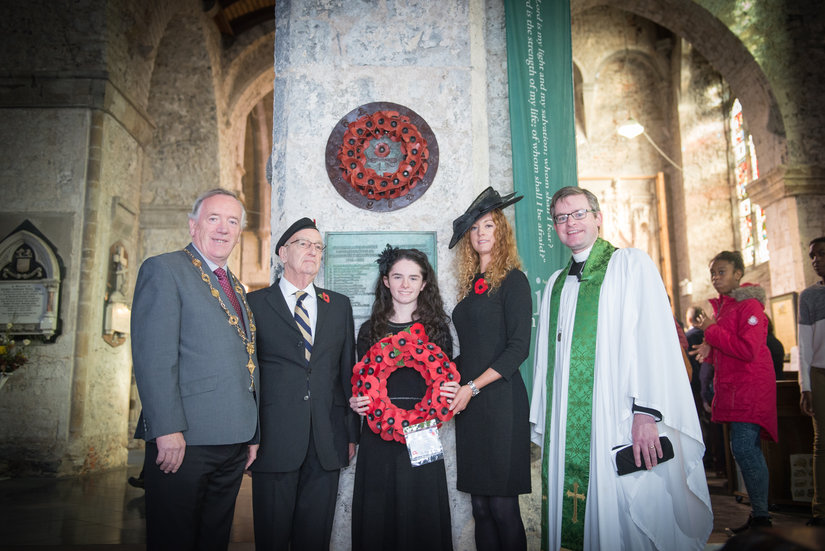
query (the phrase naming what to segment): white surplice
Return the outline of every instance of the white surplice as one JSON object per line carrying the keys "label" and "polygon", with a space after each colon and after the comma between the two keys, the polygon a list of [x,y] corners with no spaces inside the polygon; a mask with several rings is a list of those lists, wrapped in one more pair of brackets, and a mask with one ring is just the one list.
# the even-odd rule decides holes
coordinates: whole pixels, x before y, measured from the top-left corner
{"label": "white surplice", "polygon": [[[704,449],[701,431],[667,296],[659,274],[650,258],[642,251],[630,248],[616,250],[609,262],[599,299],[592,409],[590,472],[585,518],[584,549],[669,550],[703,549],[712,529],[712,510],[702,460]],[[555,363],[549,448],[548,491],[550,549],[559,549],[563,493],[564,457],[570,349],[579,284],[575,277],[566,276],[560,299],[558,321]],[[657,425],[660,435],[667,435],[673,444],[675,458],[649,470],[618,477],[611,448],[631,443],[634,398],[636,405],[660,411],[663,419]],[[552,276],[543,293],[535,349],[534,381],[530,417],[533,441],[543,448],[547,405],[548,335],[552,287],[561,270]],[[590,254],[588,250],[573,257]]]}

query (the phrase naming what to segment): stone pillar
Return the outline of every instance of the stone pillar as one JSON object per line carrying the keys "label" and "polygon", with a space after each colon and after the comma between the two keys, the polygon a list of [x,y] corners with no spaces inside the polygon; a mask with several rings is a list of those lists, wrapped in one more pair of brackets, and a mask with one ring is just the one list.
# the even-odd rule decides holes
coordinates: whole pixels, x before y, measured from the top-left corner
{"label": "stone pillar", "polygon": [[[100,111],[91,111],[90,115],[91,119],[88,152],[87,176],[85,194],[83,237],[81,254],[80,281],[95,281],[101,268],[96,262],[97,256],[93,248],[98,242],[99,216],[102,209],[100,187],[100,174],[103,133],[103,120],[104,114]],[[77,436],[82,430],[84,421],[88,387],[87,374],[91,341],[95,336],[89,321],[94,318],[93,309],[98,306],[94,291],[95,285],[79,285],[74,364],[74,373],[72,383],[72,397],[69,428],[73,436]]]}
{"label": "stone pillar", "polygon": [[825,235],[825,167],[814,165],[780,165],[757,180],[748,185],[748,194],[753,201],[763,207],[766,213],[770,259],[770,271],[773,296],[801,290],[815,282],[817,278],[810,266],[808,255],[808,244],[812,238]]}

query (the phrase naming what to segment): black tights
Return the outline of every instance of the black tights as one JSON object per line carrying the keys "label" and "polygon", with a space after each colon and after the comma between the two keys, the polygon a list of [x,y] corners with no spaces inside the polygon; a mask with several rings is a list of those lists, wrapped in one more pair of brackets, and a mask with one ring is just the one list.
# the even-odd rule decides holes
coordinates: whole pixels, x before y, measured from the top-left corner
{"label": "black tights", "polygon": [[493,496],[471,495],[472,510],[475,523],[475,539],[477,551],[526,551],[526,536],[520,513],[518,496]]}

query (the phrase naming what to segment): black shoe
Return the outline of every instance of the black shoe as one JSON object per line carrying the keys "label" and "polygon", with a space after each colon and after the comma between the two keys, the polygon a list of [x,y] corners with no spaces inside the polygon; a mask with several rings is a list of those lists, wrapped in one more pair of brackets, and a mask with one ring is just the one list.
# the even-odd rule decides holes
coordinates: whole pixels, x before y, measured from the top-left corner
{"label": "black shoe", "polygon": [[761,528],[772,527],[772,519],[768,516],[761,516],[755,517],[750,515],[744,524],[735,528],[726,528],[725,531],[730,535],[735,535],[746,531],[752,528],[757,529]]}
{"label": "black shoe", "polygon": [[810,519],[810,520],[806,522],[806,526],[810,526],[825,527],[825,518],[821,517],[814,517]]}
{"label": "black shoe", "polygon": [[144,478],[130,477],[128,479],[128,484],[136,488],[143,489],[144,489]]}

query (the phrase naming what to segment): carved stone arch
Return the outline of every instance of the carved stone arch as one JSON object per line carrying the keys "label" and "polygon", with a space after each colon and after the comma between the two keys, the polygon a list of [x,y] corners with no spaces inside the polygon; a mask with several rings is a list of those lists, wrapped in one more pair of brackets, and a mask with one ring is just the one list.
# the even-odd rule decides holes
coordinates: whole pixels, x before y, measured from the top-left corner
{"label": "carved stone arch", "polygon": [[635,49],[627,49],[614,51],[599,61],[594,72],[594,80],[598,80],[601,73],[605,67],[612,63],[625,63],[629,66],[642,67],[651,72],[656,79],[662,80],[667,78],[667,69],[660,64],[650,55],[646,52]]}
{"label": "carved stone arch", "polygon": [[725,79],[735,96],[739,98],[753,136],[760,164],[766,172],[780,165],[787,155],[787,142],[782,113],[767,76],[742,41],[720,20],[696,1],[672,0],[572,0],[571,9],[574,14],[599,5],[607,5],[640,15],[662,26],[691,43],[696,49]]}
{"label": "carved stone arch", "polygon": [[[665,133],[669,138],[667,108],[670,102],[667,85],[667,75],[648,53],[636,50],[613,52],[600,61],[596,70],[593,85],[593,117],[609,124],[609,128],[602,128],[614,135],[616,126],[629,117],[636,119],[647,128],[654,139],[659,138],[661,143]],[[635,89],[651,89],[656,100],[633,104],[632,97],[641,102],[645,96],[631,93]],[[616,120],[608,121],[604,118],[607,113],[615,113]]]}
{"label": "carved stone arch", "polygon": [[199,13],[199,7],[196,0],[170,2],[153,2],[149,10],[145,2],[122,3],[122,17],[132,22],[130,30],[118,38],[124,42],[123,46],[129,53],[129,62],[121,74],[116,67],[112,76],[122,90],[127,91],[131,100],[142,109],[147,106],[150,87],[150,83],[159,47],[171,19],[177,15],[186,12],[193,14]]}
{"label": "carved stone arch", "polygon": [[634,150],[638,155],[639,169],[655,172],[659,164],[656,152],[645,144],[635,141],[628,142],[618,136],[616,128],[630,117],[637,120],[646,128],[653,139],[665,144],[665,138],[671,137],[668,107],[671,101],[661,83],[666,82],[647,55],[633,52],[627,55],[622,51],[606,57],[600,64],[594,78],[590,112],[590,131],[594,138],[609,147],[622,147],[628,151]]}
{"label": "carved stone arch", "polygon": [[250,290],[269,285],[270,267],[270,188],[266,177],[268,156],[272,143],[272,96],[274,80],[271,47],[275,35],[270,35],[265,57],[260,55],[261,49],[256,47],[255,55],[244,56],[237,61],[244,69],[232,68],[234,80],[227,110],[226,130],[222,134],[223,144],[222,187],[238,190],[246,205],[248,214],[248,226],[242,234],[239,248],[240,266],[238,274]]}
{"label": "carved stone arch", "polygon": [[226,130],[224,134],[225,140],[223,147],[227,153],[227,161],[222,168],[221,177],[222,185],[230,189],[240,189],[237,170],[243,166],[244,146],[244,135],[246,130],[247,118],[257,104],[265,97],[273,92],[274,75],[270,58],[268,66],[259,69],[253,78],[247,79],[243,88],[236,90],[230,98],[225,124]]}
{"label": "carved stone arch", "polygon": [[142,172],[141,219],[143,242],[140,258],[182,247],[188,240],[185,216],[194,197],[208,189],[218,187],[220,180],[217,95],[214,86],[214,59],[209,53],[210,44],[204,32],[203,15],[194,9],[173,14],[166,26],[163,37],[159,42],[149,90],[147,111],[155,124],[152,140],[146,147]]}

